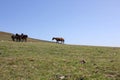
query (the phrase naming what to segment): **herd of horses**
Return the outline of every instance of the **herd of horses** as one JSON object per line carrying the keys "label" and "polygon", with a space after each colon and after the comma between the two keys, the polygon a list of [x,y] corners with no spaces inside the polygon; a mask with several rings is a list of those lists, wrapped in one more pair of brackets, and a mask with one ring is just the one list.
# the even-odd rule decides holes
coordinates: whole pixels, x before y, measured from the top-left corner
{"label": "herd of horses", "polygon": [[24,35],[23,32],[21,35],[17,33],[15,34],[14,34],[11,36],[12,40],[12,41],[21,42],[27,42],[28,35]]}
{"label": "herd of horses", "polygon": [[[11,36],[12,41],[21,42],[27,42],[28,35],[24,35],[23,32],[21,35],[17,33],[12,35]],[[57,37],[53,37],[52,40],[56,40],[56,43],[59,43],[64,44],[64,40],[65,42],[64,38]]]}

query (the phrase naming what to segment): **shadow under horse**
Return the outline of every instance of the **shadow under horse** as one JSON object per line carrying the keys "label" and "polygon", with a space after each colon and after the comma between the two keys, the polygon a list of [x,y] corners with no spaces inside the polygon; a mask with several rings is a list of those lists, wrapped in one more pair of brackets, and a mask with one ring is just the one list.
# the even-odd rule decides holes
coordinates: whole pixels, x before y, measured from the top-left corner
{"label": "shadow under horse", "polygon": [[65,41],[64,38],[54,37],[53,36],[52,40],[56,40],[56,44],[57,43],[61,42],[61,44],[64,44]]}

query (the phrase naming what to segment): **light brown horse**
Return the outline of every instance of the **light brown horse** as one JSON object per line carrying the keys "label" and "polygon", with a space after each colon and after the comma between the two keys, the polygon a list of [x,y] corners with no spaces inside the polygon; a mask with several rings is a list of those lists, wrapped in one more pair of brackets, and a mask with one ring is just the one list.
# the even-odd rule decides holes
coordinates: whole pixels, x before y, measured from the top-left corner
{"label": "light brown horse", "polygon": [[64,38],[53,37],[52,40],[56,40],[56,44],[57,43],[61,42],[61,45],[63,43],[64,45],[64,40],[65,42]]}

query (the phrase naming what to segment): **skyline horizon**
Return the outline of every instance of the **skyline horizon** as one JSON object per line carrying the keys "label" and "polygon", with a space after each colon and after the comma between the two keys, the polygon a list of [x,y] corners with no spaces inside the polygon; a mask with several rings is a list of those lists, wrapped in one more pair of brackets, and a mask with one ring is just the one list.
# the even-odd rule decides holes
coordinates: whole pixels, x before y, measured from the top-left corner
{"label": "skyline horizon", "polygon": [[[93,46],[93,47],[118,47],[119,48],[120,46],[111,46],[111,45],[74,44],[74,43],[66,43],[66,42],[64,44],[66,44],[66,45],[76,45],[76,46]],[[45,39],[41,39],[41,38],[34,38],[34,37],[29,36],[29,34],[25,34],[25,35],[28,35],[28,38],[37,39],[37,40],[48,41],[48,42],[54,42],[55,43],[56,41],[55,40],[52,40],[53,37],[51,37],[51,40],[45,40]],[[0,31],[0,32],[3,32],[3,33],[14,34],[15,35],[16,33],[12,33],[12,32],[7,32],[7,31]],[[22,33],[17,33],[17,34],[22,34]],[[24,33],[23,34],[24,34]]]}

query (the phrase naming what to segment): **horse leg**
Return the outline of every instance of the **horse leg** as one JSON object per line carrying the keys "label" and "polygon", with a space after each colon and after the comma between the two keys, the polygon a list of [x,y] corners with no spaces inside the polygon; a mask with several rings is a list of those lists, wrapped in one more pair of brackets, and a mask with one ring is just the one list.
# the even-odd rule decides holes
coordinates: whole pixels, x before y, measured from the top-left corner
{"label": "horse leg", "polygon": [[26,37],[25,39],[24,39],[26,43],[27,41]]}
{"label": "horse leg", "polygon": [[18,38],[16,36],[16,42],[18,42]]}
{"label": "horse leg", "polygon": [[21,41],[23,42],[24,40],[22,37]]}
{"label": "horse leg", "polygon": [[63,43],[64,45],[64,40]]}
{"label": "horse leg", "polygon": [[12,39],[14,41],[15,41],[13,37]]}
{"label": "horse leg", "polygon": [[61,44],[64,44],[64,41],[61,41]]}
{"label": "horse leg", "polygon": [[57,41],[56,39],[56,43],[59,43],[58,39]]}
{"label": "horse leg", "polygon": [[27,39],[26,37],[26,41],[27,43]]}
{"label": "horse leg", "polygon": [[19,42],[21,42],[21,38],[19,36]]}

